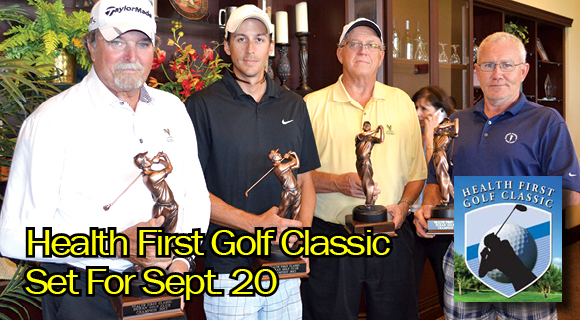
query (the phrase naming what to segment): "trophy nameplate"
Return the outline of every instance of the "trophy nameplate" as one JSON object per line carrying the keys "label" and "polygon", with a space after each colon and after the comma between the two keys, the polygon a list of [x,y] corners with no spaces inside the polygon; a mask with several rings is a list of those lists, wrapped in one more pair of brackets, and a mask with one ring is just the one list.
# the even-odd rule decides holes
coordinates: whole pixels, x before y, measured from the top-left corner
{"label": "trophy nameplate", "polygon": [[180,296],[174,297],[165,294],[157,297],[150,297],[146,299],[122,295],[114,296],[110,296],[110,300],[117,314],[119,320],[126,319],[152,320],[180,316],[184,314],[181,308],[181,300]]}
{"label": "trophy nameplate", "polygon": [[454,235],[454,208],[451,204],[446,206],[437,206],[432,209],[432,216],[429,220],[427,218],[428,228],[427,234],[431,234],[434,235],[438,234],[445,235]]}
{"label": "trophy nameplate", "polygon": [[[302,278],[308,277],[307,272],[307,265],[305,261],[299,257],[291,257],[284,255],[278,245],[273,245],[270,257],[253,257],[252,267],[254,271],[258,270],[259,268],[266,267],[272,268],[278,275],[279,279]],[[270,277],[266,275],[261,277],[261,281],[269,281]]]}

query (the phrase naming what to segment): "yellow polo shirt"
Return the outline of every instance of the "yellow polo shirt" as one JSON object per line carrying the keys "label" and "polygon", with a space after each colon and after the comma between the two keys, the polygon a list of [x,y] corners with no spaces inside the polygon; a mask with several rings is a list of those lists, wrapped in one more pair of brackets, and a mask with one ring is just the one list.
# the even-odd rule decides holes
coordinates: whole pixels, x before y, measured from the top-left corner
{"label": "yellow polo shirt", "polygon": [[[307,95],[305,99],[311,120],[321,164],[318,171],[336,174],[356,172],[355,137],[362,132],[363,122],[369,121],[373,130],[379,125],[383,125],[385,132],[385,141],[381,144],[375,144],[371,154],[371,160],[375,179],[381,192],[376,203],[385,206],[398,203],[408,182],[426,179],[427,173],[419,123],[414,105],[407,94],[401,90],[376,82],[372,97],[365,109],[349,96],[343,85],[341,76],[335,84]],[[317,193],[315,216],[328,222],[344,224],[346,215],[351,214],[354,207],[363,204],[366,200],[347,196],[340,193]]]}

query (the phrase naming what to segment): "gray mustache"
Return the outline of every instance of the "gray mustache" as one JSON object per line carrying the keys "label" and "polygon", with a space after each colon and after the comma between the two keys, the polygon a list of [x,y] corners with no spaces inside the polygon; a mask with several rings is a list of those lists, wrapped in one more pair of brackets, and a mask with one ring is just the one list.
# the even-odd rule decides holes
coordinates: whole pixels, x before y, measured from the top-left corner
{"label": "gray mustache", "polygon": [[143,71],[143,67],[139,63],[133,62],[135,63],[123,63],[115,66],[114,70],[116,71],[121,70],[127,70],[132,69],[140,71]]}

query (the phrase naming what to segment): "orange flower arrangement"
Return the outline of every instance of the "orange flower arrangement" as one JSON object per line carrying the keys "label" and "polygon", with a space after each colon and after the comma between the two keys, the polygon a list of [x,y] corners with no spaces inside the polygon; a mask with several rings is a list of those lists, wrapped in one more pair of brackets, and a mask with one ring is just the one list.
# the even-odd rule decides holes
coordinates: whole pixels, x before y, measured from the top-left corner
{"label": "orange flower arrangement", "polygon": [[168,63],[175,79],[175,81],[168,75],[163,64],[166,60],[166,52],[158,48],[153,63],[152,70],[161,67],[167,79],[170,79],[165,83],[160,83],[155,77],[150,77],[148,85],[153,87],[172,93],[184,101],[194,92],[203,89],[222,78],[222,73],[225,69],[230,67],[230,64],[223,62],[216,50],[222,44],[212,41],[215,47],[211,48],[204,44],[202,47],[203,52],[201,56],[192,47],[184,42],[180,44],[180,40],[184,35],[183,31],[178,31],[182,26],[181,22],[174,21],[172,30],[173,34],[173,39],[168,39],[168,46],[175,46],[174,59]]}

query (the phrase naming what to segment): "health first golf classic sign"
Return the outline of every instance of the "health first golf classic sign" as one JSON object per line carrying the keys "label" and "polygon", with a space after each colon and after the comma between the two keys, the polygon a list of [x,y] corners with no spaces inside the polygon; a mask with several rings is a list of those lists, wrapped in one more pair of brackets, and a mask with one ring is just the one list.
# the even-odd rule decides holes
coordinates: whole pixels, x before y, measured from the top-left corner
{"label": "health first golf classic sign", "polygon": [[[561,200],[562,194],[561,177],[455,177],[455,273],[455,301],[470,302],[492,302],[496,301],[537,302],[559,290],[550,302],[561,302],[562,221]],[[547,295],[544,287],[550,288]]]}

